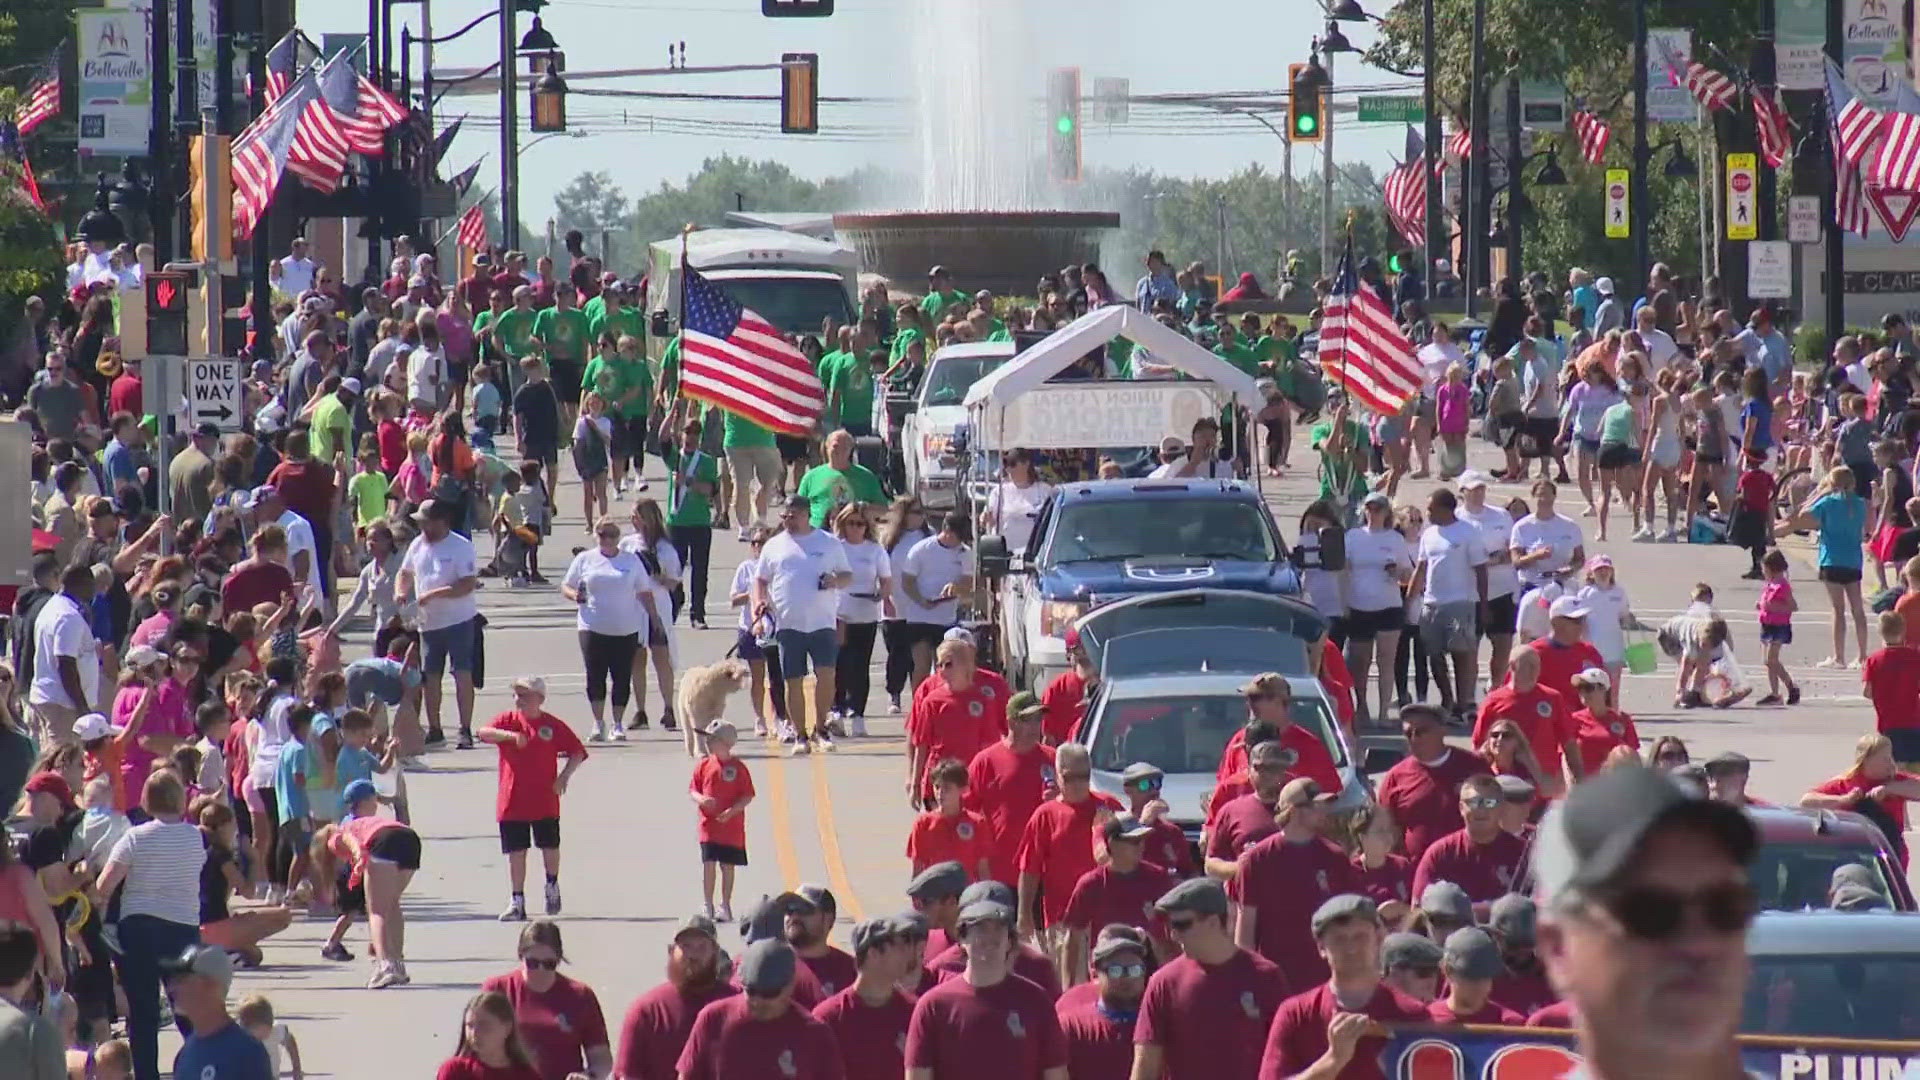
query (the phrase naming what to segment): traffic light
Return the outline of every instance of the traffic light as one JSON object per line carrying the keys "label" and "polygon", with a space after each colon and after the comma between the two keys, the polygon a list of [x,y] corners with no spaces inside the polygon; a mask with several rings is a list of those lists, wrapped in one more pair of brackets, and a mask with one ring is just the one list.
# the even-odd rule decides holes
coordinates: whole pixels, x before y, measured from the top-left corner
{"label": "traffic light", "polygon": [[784,53],[782,57],[781,129],[783,134],[813,134],[818,132],[818,55],[811,53]]}
{"label": "traffic light", "polygon": [[832,15],[834,10],[834,0],[761,0],[762,15],[766,17],[786,18],[791,17],[823,17]]}
{"label": "traffic light", "polygon": [[1288,137],[1294,143],[1317,143],[1322,142],[1325,116],[1324,71],[1316,63],[1295,63],[1289,65]]}
{"label": "traffic light", "polygon": [[[193,260],[200,262],[216,261],[225,262],[234,258],[231,228],[208,228],[208,206],[212,205],[216,217],[230,217],[232,200],[230,138],[223,135],[191,136],[187,161],[190,214],[190,248]],[[210,191],[204,180],[204,164],[210,159],[214,172]]]}
{"label": "traffic light", "polygon": [[190,282],[187,274],[178,271],[152,270],[145,275],[147,307],[147,349],[150,356],[188,356],[188,297]]}
{"label": "traffic light", "polygon": [[1048,87],[1048,140],[1050,177],[1059,182],[1079,182],[1082,174],[1080,122],[1081,114],[1080,71],[1076,68],[1059,68],[1050,72]]}

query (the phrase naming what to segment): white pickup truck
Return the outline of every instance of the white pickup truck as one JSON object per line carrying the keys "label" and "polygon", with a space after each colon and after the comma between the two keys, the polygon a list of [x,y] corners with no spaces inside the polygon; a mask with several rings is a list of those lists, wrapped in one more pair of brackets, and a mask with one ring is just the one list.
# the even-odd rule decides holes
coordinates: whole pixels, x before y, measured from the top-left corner
{"label": "white pickup truck", "polygon": [[944,346],[935,352],[915,392],[914,407],[903,422],[897,451],[902,459],[907,490],[924,506],[936,511],[956,506],[957,459],[950,451],[956,430],[966,421],[967,413],[964,403],[968,391],[977,380],[1011,360],[1017,347],[1013,342],[974,342]]}

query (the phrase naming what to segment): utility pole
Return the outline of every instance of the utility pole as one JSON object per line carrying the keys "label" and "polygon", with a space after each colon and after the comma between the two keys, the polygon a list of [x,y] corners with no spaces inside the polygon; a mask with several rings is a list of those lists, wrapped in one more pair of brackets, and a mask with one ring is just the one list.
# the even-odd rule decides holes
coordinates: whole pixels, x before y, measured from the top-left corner
{"label": "utility pole", "polygon": [[1517,72],[1518,54],[1509,54],[1510,68],[1506,83],[1507,149],[1506,266],[1506,277],[1518,283],[1524,278],[1521,218],[1521,207],[1524,201],[1522,186],[1522,124],[1519,80]]}
{"label": "utility pole", "polygon": [[[276,324],[272,314],[271,283],[269,264],[273,258],[270,245],[273,212],[270,201],[261,211],[250,241],[252,278],[250,299],[255,340],[252,358],[273,360],[275,354]],[[249,84],[252,89],[252,115],[256,116],[265,111],[266,59],[268,35],[265,22],[256,36],[249,51]]]}
{"label": "utility pole", "polygon": [[515,0],[499,0],[500,57],[499,82],[501,121],[500,143],[501,165],[500,207],[504,248],[519,248],[520,230],[518,197],[517,92],[519,79],[516,62],[516,33]]}
{"label": "utility pole", "polygon": [[[1823,188],[1824,251],[1825,257],[1825,325],[1828,342],[1834,341],[1845,331],[1845,231],[1837,223],[1835,209],[1837,198],[1837,168],[1834,163],[1840,148],[1830,145],[1826,157],[1828,176]],[[1827,6],[1826,53],[1829,60],[1836,65],[1843,64],[1844,32],[1841,3],[1829,2]],[[1828,98],[1823,93],[1820,97],[1820,131],[1832,143],[1832,119],[1826,115]]]}
{"label": "utility pole", "polygon": [[172,134],[172,60],[170,54],[171,0],[158,0],[150,5],[150,74],[152,79],[149,148],[150,195],[148,217],[157,268],[173,260],[176,213],[171,192],[173,171]]}
{"label": "utility pole", "polygon": [[1440,159],[1442,131],[1435,86],[1437,61],[1435,0],[1423,0],[1423,44],[1422,48],[1424,133],[1423,187],[1425,206],[1425,228],[1422,275],[1428,286],[1430,295],[1433,279],[1433,260],[1446,251],[1447,235],[1438,165]]}
{"label": "utility pole", "polygon": [[1465,308],[1468,319],[1476,316],[1478,302],[1477,288],[1486,279],[1487,214],[1490,204],[1487,180],[1488,149],[1485,54],[1485,29],[1487,0],[1475,0],[1472,24],[1469,125],[1470,140],[1469,167],[1466,171],[1467,188],[1461,193],[1464,206],[1463,242]]}
{"label": "utility pole", "polygon": [[[1637,295],[1645,288],[1651,263],[1650,242],[1650,187],[1648,174],[1652,155],[1648,140],[1647,96],[1649,91],[1647,72],[1648,54],[1647,0],[1633,0],[1633,64],[1632,83],[1634,103],[1633,120],[1633,166],[1629,191],[1629,221],[1633,239],[1636,278],[1624,288],[1616,282],[1616,294],[1623,296]],[[1708,173],[1702,161],[1702,183]]]}
{"label": "utility pole", "polygon": [[1335,271],[1334,222],[1334,111],[1331,105],[1334,79],[1334,53],[1326,50],[1321,60],[1327,76],[1322,99],[1326,104],[1320,149],[1323,163],[1321,203],[1321,276],[1329,276]]}

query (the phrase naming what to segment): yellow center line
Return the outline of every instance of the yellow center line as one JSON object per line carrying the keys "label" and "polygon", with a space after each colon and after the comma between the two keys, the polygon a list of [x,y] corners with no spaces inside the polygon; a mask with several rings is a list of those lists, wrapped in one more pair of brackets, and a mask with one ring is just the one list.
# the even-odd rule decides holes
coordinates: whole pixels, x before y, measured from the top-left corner
{"label": "yellow center line", "polygon": [[831,888],[853,922],[863,921],[865,917],[863,906],[847,875],[839,845],[833,812],[828,773],[824,762],[818,754],[812,756],[812,766],[817,825]]}
{"label": "yellow center line", "polygon": [[[784,749],[774,734],[770,734],[764,741],[769,756],[768,779],[768,799],[770,824],[773,832],[776,859],[784,889],[790,891],[798,886],[801,881],[788,801]],[[772,725],[773,711],[769,708],[764,711]],[[769,726],[770,733],[777,733],[777,728]],[[771,677],[777,677],[777,673],[771,673]]]}

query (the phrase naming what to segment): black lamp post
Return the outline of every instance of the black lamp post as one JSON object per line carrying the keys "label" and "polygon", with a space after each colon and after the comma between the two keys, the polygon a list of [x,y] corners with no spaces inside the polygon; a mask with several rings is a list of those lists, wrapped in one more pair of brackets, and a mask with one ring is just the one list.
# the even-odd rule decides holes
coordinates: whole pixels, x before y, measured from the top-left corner
{"label": "black lamp post", "polygon": [[77,237],[88,244],[99,244],[109,248],[125,242],[128,237],[125,225],[112,209],[112,189],[106,173],[99,173],[98,177],[93,209],[83,216],[76,230]]}

